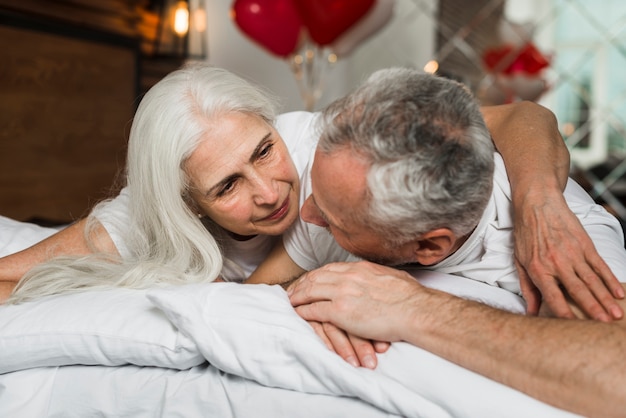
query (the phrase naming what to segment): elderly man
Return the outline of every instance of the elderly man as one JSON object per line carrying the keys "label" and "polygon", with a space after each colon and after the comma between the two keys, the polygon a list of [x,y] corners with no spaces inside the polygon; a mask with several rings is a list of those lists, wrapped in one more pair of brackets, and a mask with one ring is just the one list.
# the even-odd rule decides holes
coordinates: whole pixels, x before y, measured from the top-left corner
{"label": "elderly man", "polygon": [[[321,137],[308,171],[303,175],[301,219],[284,237],[285,254],[280,248],[255,273],[252,278],[275,276],[277,271],[289,271],[294,276],[332,262],[355,260],[355,256],[388,265],[417,264],[436,270],[487,282],[521,294],[522,288],[515,266],[512,197],[506,170],[499,154],[494,154],[493,145],[477,104],[469,92],[460,83],[406,69],[391,69],[376,73],[356,91],[331,105],[323,114]],[[578,218],[604,259],[622,278],[617,282],[604,261],[567,265],[603,304],[615,318],[621,318],[621,310],[612,298],[608,301],[602,298],[603,282],[589,280],[595,269],[615,297],[624,297],[621,282],[626,282],[626,254],[621,227],[615,218],[594,202],[580,187],[570,180],[564,193],[569,208]],[[563,285],[582,307],[585,300],[575,294],[580,285],[564,281]],[[569,310],[550,304],[557,316],[571,317]],[[606,319],[589,311],[597,319]]]}
{"label": "elderly man", "polygon": [[[501,159],[494,158],[489,136],[477,106],[470,94],[454,82],[408,70],[388,70],[374,75],[359,90],[329,107],[305,194],[301,217],[310,224],[299,224],[284,240],[287,255],[294,261],[293,275],[331,262],[353,260],[350,254],[391,265],[415,263],[434,269],[480,280],[521,293],[513,252],[513,228],[509,185]],[[291,290],[292,302],[305,319],[331,322],[361,337],[390,341],[406,340],[560,407],[584,413],[598,412],[595,408],[616,406],[597,402],[603,389],[622,391],[621,385],[597,385],[596,376],[605,372],[607,381],[616,383],[626,375],[623,367],[607,370],[606,355],[614,355],[626,344],[622,321],[609,325],[522,317],[506,314],[422,288],[398,271],[364,263],[332,265],[309,274]],[[616,220],[596,204],[572,181],[565,191],[566,200],[613,271],[620,274],[620,282],[626,282],[626,260],[621,229]],[[545,352],[545,348],[568,342],[580,348],[594,335],[604,335],[603,351],[592,357],[604,359],[594,364],[589,353],[571,353],[570,363],[562,362],[562,352]],[[527,355],[516,348],[519,336],[509,342],[492,329],[510,326],[531,334],[523,336],[540,344],[549,328],[559,340],[531,346]],[[575,371],[570,364],[585,364],[589,367],[575,372],[576,385],[563,386],[563,376]],[[622,286],[609,280],[605,282],[617,297],[624,295]],[[535,361],[540,352],[545,371],[530,366],[531,359]],[[482,329],[490,338],[464,331],[468,329]],[[277,250],[273,258],[284,263],[285,254]],[[610,310],[619,319],[621,310],[613,304]],[[575,271],[585,281],[590,272]],[[473,315],[468,318],[459,309],[469,309]],[[256,274],[268,274],[265,265]],[[451,331],[447,321],[457,321]],[[596,283],[589,285],[595,295]],[[399,288],[404,296],[397,298]]]}

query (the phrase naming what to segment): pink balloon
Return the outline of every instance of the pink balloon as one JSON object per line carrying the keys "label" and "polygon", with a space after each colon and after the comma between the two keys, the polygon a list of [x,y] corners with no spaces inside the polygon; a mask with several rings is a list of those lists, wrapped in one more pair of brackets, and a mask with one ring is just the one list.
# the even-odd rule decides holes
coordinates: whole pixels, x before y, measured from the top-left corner
{"label": "pink balloon", "polygon": [[234,20],[240,29],[251,39],[271,52],[282,57],[288,57],[297,47],[302,27],[302,23],[292,0],[235,0],[231,10]]}
{"label": "pink balloon", "polygon": [[330,46],[331,50],[339,57],[348,55],[362,42],[377,32],[387,24],[392,17],[395,0],[377,0],[374,5],[363,18],[333,42]]}

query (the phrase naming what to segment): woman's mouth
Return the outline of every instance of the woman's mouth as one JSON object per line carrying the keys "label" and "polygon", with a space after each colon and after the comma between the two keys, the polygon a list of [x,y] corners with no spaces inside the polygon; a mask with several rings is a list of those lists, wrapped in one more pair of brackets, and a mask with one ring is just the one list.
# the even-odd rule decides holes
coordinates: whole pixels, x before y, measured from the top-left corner
{"label": "woman's mouth", "polygon": [[289,209],[289,205],[290,201],[289,197],[287,197],[281,206],[276,210],[266,217],[261,220],[266,221],[273,221],[281,219],[288,213]]}

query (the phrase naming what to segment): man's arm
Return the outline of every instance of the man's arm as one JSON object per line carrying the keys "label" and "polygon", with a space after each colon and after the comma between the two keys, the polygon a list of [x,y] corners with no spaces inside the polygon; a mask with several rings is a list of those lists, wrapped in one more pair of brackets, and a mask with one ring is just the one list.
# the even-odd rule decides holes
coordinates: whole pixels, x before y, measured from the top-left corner
{"label": "man's arm", "polygon": [[569,174],[569,153],[559,132],[555,116],[547,109],[530,101],[515,104],[482,108],[483,115],[499,152],[503,157],[511,185],[515,224],[515,248],[516,264],[520,277],[520,282],[529,313],[536,314],[543,299],[558,316],[573,318],[573,314],[560,287],[562,284],[570,295],[585,312],[593,318],[606,321],[623,316],[623,310],[614,298],[624,298],[623,288],[597,252],[594,245],[577,218],[570,210],[562,194]]}
{"label": "man's arm", "polygon": [[332,323],[346,331],[365,338],[389,341],[406,341],[557,407],[588,416],[624,417],[623,401],[626,397],[626,363],[622,360],[626,349],[626,328],[623,320],[608,324],[594,321],[520,316],[421,286],[411,275],[386,267],[362,262],[331,264],[307,274],[290,289],[290,298],[298,313],[305,319]]}
{"label": "man's arm", "polygon": [[557,121],[553,113],[544,107],[532,102],[520,102],[511,104],[496,106],[482,107],[481,112],[488,127],[497,150],[503,156],[512,190],[525,194],[531,186],[542,186],[552,192],[563,191],[567,183],[570,167],[570,155],[558,129]]}
{"label": "man's arm", "polygon": [[[87,240],[85,236],[86,219],[82,219],[55,234],[28,248],[16,253],[0,258],[0,303],[4,302],[22,276],[34,266],[60,255],[80,255],[92,253],[94,249]],[[104,227],[98,224],[92,234],[92,244],[99,250],[114,253],[118,253],[114,244]]]}

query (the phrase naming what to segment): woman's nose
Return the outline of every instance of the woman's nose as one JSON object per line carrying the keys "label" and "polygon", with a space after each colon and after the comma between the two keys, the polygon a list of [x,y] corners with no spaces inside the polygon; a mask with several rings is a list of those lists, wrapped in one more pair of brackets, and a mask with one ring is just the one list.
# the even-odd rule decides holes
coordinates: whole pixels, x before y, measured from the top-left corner
{"label": "woman's nose", "polygon": [[279,198],[278,182],[274,182],[272,178],[268,178],[261,176],[257,176],[256,180],[254,183],[254,200],[257,205],[271,205],[276,204]]}
{"label": "woman's nose", "polygon": [[317,225],[325,228],[330,225],[325,221],[315,203],[311,195],[305,201],[301,209],[301,217],[305,222]]}

